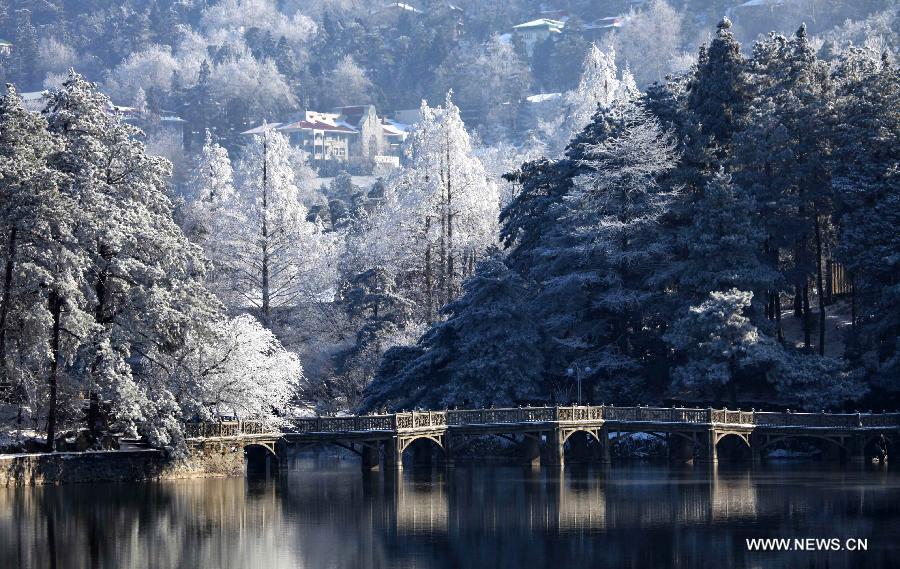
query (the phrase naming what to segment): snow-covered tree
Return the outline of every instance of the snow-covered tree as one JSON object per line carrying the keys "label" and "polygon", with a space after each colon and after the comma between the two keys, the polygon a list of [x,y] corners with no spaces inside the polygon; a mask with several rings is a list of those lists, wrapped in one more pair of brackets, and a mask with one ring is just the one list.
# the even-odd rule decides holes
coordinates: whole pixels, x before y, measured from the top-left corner
{"label": "snow-covered tree", "polygon": [[587,126],[598,109],[610,109],[614,104],[624,102],[640,94],[628,67],[620,74],[615,63],[615,52],[611,47],[605,54],[596,44],[592,44],[584,60],[582,72],[578,86],[573,90],[565,93],[562,108],[562,116],[541,124],[540,128],[548,140],[549,149],[552,155],[559,155],[574,136]]}
{"label": "snow-covered tree", "polygon": [[335,355],[335,376],[322,385],[323,393],[318,397],[319,401],[329,402],[332,409],[350,409],[358,407],[363,391],[369,384],[374,376],[383,353],[388,349],[396,345],[414,342],[421,329],[412,321],[413,309],[412,303],[403,297],[395,282],[394,275],[382,267],[375,267],[353,276],[347,284],[347,290],[342,294],[341,303],[351,324],[357,330],[354,343]]}
{"label": "snow-covered tree", "polygon": [[[399,368],[383,364],[376,379],[367,391],[365,405],[369,408],[388,406],[395,408],[445,408],[453,406],[472,408],[515,405],[547,394],[544,384],[543,357],[538,347],[541,339],[536,324],[526,307],[528,291],[521,277],[497,260],[488,260],[479,264],[475,274],[464,283],[463,296],[444,307],[447,320],[435,324],[421,339],[412,354]],[[409,348],[395,348],[384,359],[389,365],[399,353],[410,354]]]}
{"label": "snow-covered tree", "polygon": [[338,61],[335,67],[328,75],[326,82],[326,96],[329,103],[334,106],[343,106],[367,103],[371,101],[373,88],[372,82],[367,76],[365,70],[358,65],[351,55],[347,55]]}
{"label": "snow-covered tree", "polygon": [[168,161],[146,154],[138,130],[106,112],[110,101],[92,85],[74,72],[60,90],[52,93],[45,113],[50,131],[59,137],[64,147],[52,156],[52,165],[67,176],[64,191],[79,207],[79,218],[73,231],[78,247],[87,260],[82,284],[95,324],[89,337],[84,337],[75,370],[91,400],[89,426],[96,432],[102,400],[111,410],[111,420],[124,430],[145,432],[162,444],[178,433],[181,399],[191,397],[173,388],[169,382],[179,349],[199,333],[214,315],[219,306],[202,285],[206,264],[198,247],[190,243],[173,220],[172,204],[167,196]]}
{"label": "snow-covered tree", "polygon": [[642,88],[656,81],[662,82],[668,73],[672,72],[681,54],[682,32],[684,16],[676,10],[664,0],[652,0],[643,10],[630,12],[627,16],[622,26],[610,34],[609,41],[615,49],[620,62],[628,65],[634,74],[638,86]]}
{"label": "snow-covered tree", "polygon": [[677,392],[689,391],[704,397],[712,397],[720,402],[725,387],[731,385],[741,366],[745,364],[749,354],[762,342],[772,342],[761,334],[745,315],[751,303],[753,293],[736,289],[724,291],[713,291],[701,304],[689,307],[688,311],[672,324],[671,328],[665,335],[665,339],[688,360],[672,371],[673,387]]}
{"label": "snow-covered tree", "polygon": [[218,416],[232,416],[244,420],[261,420],[273,426],[285,424],[290,411],[290,404],[304,381],[302,366],[296,355],[285,350],[274,334],[249,315],[241,315],[221,323],[212,341],[198,348],[191,358],[191,364],[201,391],[200,399],[206,412]]}
{"label": "snow-covered tree", "polygon": [[[23,407],[31,407],[32,413],[46,411],[48,449],[53,449],[53,441],[61,420],[60,379],[65,376],[62,368],[72,361],[81,343],[91,331],[93,319],[86,310],[87,300],[82,284],[88,267],[87,258],[78,246],[74,232],[81,221],[75,196],[62,190],[65,180],[48,166],[52,155],[60,150],[59,141],[47,131],[46,120],[25,109],[16,91],[10,86],[0,101],[0,222],[2,276],[2,290],[0,294],[0,383],[9,401],[18,402],[20,422]],[[37,422],[44,416],[27,417]]]}
{"label": "snow-covered tree", "polygon": [[462,278],[473,270],[476,259],[488,247],[495,243],[499,202],[496,187],[488,182],[483,165],[475,156],[457,107],[453,104],[448,93],[444,106],[432,108],[423,102],[421,108],[422,118],[410,135],[405,148],[407,163],[392,181],[401,209],[399,222],[409,241],[415,267],[422,280],[420,286],[427,314],[433,315],[439,304],[455,298]]}
{"label": "snow-covered tree", "polygon": [[900,233],[896,230],[900,222],[900,78],[896,65],[887,54],[880,56],[868,50],[849,50],[835,70],[838,87],[833,119],[835,151],[834,164],[841,225],[838,255],[852,277],[854,314],[849,353],[854,360],[862,361],[879,388],[892,392],[898,390],[897,378],[900,371],[900,264]]}
{"label": "snow-covered tree", "polygon": [[[743,187],[733,184],[730,176],[720,169],[705,187],[702,194],[691,206],[691,224],[685,228],[680,237],[682,250],[686,253],[684,260],[673,264],[672,272],[676,273],[679,286],[692,303],[701,301],[708,293],[733,289],[760,292],[768,290],[778,276],[761,258],[764,234],[754,200]],[[671,271],[663,270],[660,274],[668,276]]]}
{"label": "snow-covered tree", "polygon": [[[644,369],[650,360],[647,353],[657,341],[664,314],[659,308],[663,292],[651,283],[659,264],[666,262],[672,245],[671,238],[662,228],[660,220],[671,205],[676,192],[658,183],[658,179],[674,167],[678,158],[671,134],[663,130],[658,121],[635,103],[627,103],[616,113],[619,117],[616,135],[595,143],[585,143],[581,164],[585,172],[574,179],[574,187],[565,200],[568,210],[563,221],[572,233],[581,237],[572,245],[584,256],[594,255],[597,264],[590,268],[595,274],[590,290],[592,324],[582,341],[593,348],[589,351],[593,376],[603,393],[619,398],[634,397],[634,389],[647,375]],[[576,266],[576,273],[585,270]]]}
{"label": "snow-covered tree", "polygon": [[334,236],[325,234],[320,226],[307,220],[308,212],[300,200],[294,177],[293,154],[286,137],[267,128],[263,135],[254,137],[238,164],[238,196],[232,202],[230,240],[222,262],[228,266],[231,291],[237,298],[226,300],[235,309],[250,308],[258,311],[263,325],[270,325],[273,319],[273,311],[306,301],[327,299],[334,294]]}

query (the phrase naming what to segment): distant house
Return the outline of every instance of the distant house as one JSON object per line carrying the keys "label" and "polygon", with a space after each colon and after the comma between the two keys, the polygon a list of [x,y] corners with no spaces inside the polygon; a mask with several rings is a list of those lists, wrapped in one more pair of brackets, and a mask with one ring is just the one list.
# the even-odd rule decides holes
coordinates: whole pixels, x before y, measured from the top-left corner
{"label": "distant house", "polygon": [[599,41],[611,30],[622,27],[629,19],[629,15],[619,15],[600,18],[582,26],[582,33],[585,38],[590,41]]}
{"label": "distant house", "polygon": [[552,35],[561,33],[565,26],[563,21],[544,18],[534,20],[513,26],[513,30],[514,34],[522,38],[524,44],[528,55],[530,57],[536,44],[544,41]]}
{"label": "distant house", "polygon": [[[329,160],[346,161],[350,158],[351,144],[359,132],[350,125],[342,120],[339,113],[326,113],[311,111],[306,111],[300,120],[279,125],[274,128],[287,136],[290,142],[306,151],[312,160]],[[246,134],[257,134],[249,130]]]}
{"label": "distant house", "polygon": [[298,121],[280,123],[268,123],[243,132],[244,135],[260,135],[267,129],[274,129],[286,135],[292,144],[306,151],[312,161],[398,164],[401,146],[406,137],[406,125],[380,118],[372,104],[340,107],[331,112],[306,111]]}
{"label": "distant house", "polygon": [[384,154],[385,148],[385,139],[381,121],[376,112],[374,105],[362,105],[339,107],[333,111],[339,115],[341,120],[356,129],[358,135],[353,142],[352,155],[371,159],[376,156]]}

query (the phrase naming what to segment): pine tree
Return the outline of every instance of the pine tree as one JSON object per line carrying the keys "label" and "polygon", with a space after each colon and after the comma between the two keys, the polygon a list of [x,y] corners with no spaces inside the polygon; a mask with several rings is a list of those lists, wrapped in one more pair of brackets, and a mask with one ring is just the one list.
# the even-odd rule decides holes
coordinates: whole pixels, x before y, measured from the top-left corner
{"label": "pine tree", "polygon": [[858,364],[863,362],[873,375],[875,387],[890,392],[898,391],[896,379],[900,370],[900,260],[896,252],[900,249],[900,177],[900,78],[896,66],[887,54],[879,56],[866,50],[853,49],[848,51],[837,67],[835,72],[838,94],[831,123],[835,150],[834,157],[840,226],[838,257],[851,275],[853,308],[849,355]]}
{"label": "pine tree", "polygon": [[688,86],[689,93],[687,106],[706,140],[704,146],[715,147],[711,159],[722,160],[728,157],[729,145],[732,135],[743,127],[748,109],[750,91],[749,80],[746,73],[746,63],[742,55],[740,46],[731,30],[732,25],[729,19],[725,18],[718,24],[716,36],[707,49],[702,49],[697,67],[692,80]]}
{"label": "pine tree", "polygon": [[665,336],[666,341],[685,355],[687,362],[672,371],[672,387],[680,396],[692,391],[695,397],[710,398],[719,403],[723,400],[724,390],[730,386],[733,404],[736,393],[734,384],[740,368],[752,360],[752,352],[760,348],[759,343],[772,341],[762,335],[745,315],[751,304],[753,293],[736,289],[711,292],[701,304],[692,307],[675,322]]}
{"label": "pine tree", "polygon": [[735,181],[750,189],[759,204],[766,233],[764,246],[773,267],[787,265],[785,280],[793,285],[795,312],[803,318],[804,346],[812,350],[813,319],[810,307],[810,281],[813,276],[820,291],[818,351],[821,355],[825,349],[825,308],[822,290],[824,264],[823,251],[827,248],[825,227],[833,206],[833,195],[828,157],[829,150],[825,125],[831,94],[827,66],[817,59],[810,45],[804,25],[791,39],[775,35],[756,45],[751,67],[755,85],[755,104],[751,112],[750,125],[741,135],[735,154]]}
{"label": "pine tree", "polygon": [[566,197],[568,212],[563,220],[573,234],[582,236],[580,247],[584,254],[597,256],[600,262],[595,268],[598,282],[591,289],[593,331],[582,340],[592,347],[589,352],[592,380],[598,383],[601,394],[621,400],[635,397],[640,386],[650,375],[645,368],[655,358],[650,354],[659,349],[659,331],[666,317],[660,306],[662,299],[661,290],[651,285],[657,265],[666,262],[672,246],[672,237],[661,227],[660,220],[672,204],[675,193],[656,181],[675,166],[677,159],[674,142],[669,133],[663,131],[658,121],[637,105],[629,104],[620,113],[620,131],[612,138],[584,146],[584,173],[576,177],[574,190]]}
{"label": "pine tree", "polygon": [[734,288],[745,291],[754,291],[758,294],[769,289],[777,276],[760,257],[764,233],[761,227],[755,202],[744,188],[731,182],[731,177],[720,168],[705,187],[701,196],[691,207],[691,224],[680,234],[681,246],[686,253],[684,260],[675,264],[673,270],[676,274],[679,287],[692,303],[699,302],[711,292],[728,290]]}
{"label": "pine tree", "polygon": [[[329,261],[334,252],[334,240],[323,232],[315,223],[307,221],[308,212],[300,200],[294,177],[293,153],[285,136],[267,128],[264,134],[255,138],[248,146],[238,165],[238,193],[229,215],[234,221],[229,232],[230,242],[221,261],[227,266],[232,297],[225,301],[234,309],[252,309],[258,312],[263,325],[271,326],[274,311],[328,295],[334,286],[333,262]],[[322,270],[330,265],[332,270]]]}
{"label": "pine tree", "polygon": [[[60,367],[72,359],[80,343],[89,333],[93,320],[85,310],[86,300],[82,284],[88,263],[73,233],[79,220],[77,202],[74,197],[61,190],[65,180],[48,166],[52,155],[60,149],[59,141],[48,133],[44,119],[26,110],[14,88],[9,87],[0,101],[0,232],[4,240],[0,255],[3,265],[3,283],[0,298],[0,383],[10,387],[20,406],[19,420],[24,405],[46,409],[47,449],[53,451],[60,414]],[[42,375],[46,380],[46,391],[37,387]]]}
{"label": "pine tree", "polygon": [[353,276],[348,283],[341,302],[351,323],[357,328],[354,344],[335,355],[335,378],[324,386],[328,398],[341,408],[354,408],[358,406],[364,389],[369,385],[377,370],[378,362],[387,349],[412,339],[409,333],[415,329],[412,322],[413,304],[403,297],[391,273],[383,267],[375,267]]}
{"label": "pine tree", "polygon": [[[496,260],[487,260],[480,264],[475,274],[463,284],[463,296],[443,308],[448,320],[436,324],[423,336],[415,350],[406,349],[389,352],[374,382],[366,391],[365,406],[370,409],[386,405],[395,408],[442,408],[457,406],[473,408],[514,405],[546,394],[538,329],[526,307],[529,292],[518,275]],[[390,364],[401,354],[405,355],[395,364]]]}
{"label": "pine tree", "polygon": [[180,405],[191,396],[170,384],[181,349],[200,335],[216,315],[218,305],[202,285],[206,264],[198,247],[191,245],[173,220],[172,204],[166,194],[171,165],[164,159],[148,155],[138,137],[140,132],[106,112],[110,101],[92,85],[74,72],[59,90],[52,93],[45,113],[50,131],[60,138],[64,147],[51,158],[53,166],[68,176],[64,191],[79,205],[79,217],[74,233],[88,262],[83,284],[97,328],[84,342],[72,372],[83,380],[84,389],[92,396],[88,424],[95,433],[99,428],[101,402],[106,402],[116,423],[128,432],[140,431],[161,444],[179,436]]}
{"label": "pine tree", "polygon": [[499,203],[498,189],[487,181],[483,166],[474,154],[470,140],[460,117],[459,110],[452,102],[449,93],[444,106],[432,108],[423,102],[421,109],[422,119],[416,126],[406,143],[407,164],[392,181],[398,198],[401,220],[418,265],[415,270],[423,277],[419,285],[428,320],[433,319],[437,307],[457,296],[462,278],[471,272],[476,258],[488,247],[495,243],[497,214]]}

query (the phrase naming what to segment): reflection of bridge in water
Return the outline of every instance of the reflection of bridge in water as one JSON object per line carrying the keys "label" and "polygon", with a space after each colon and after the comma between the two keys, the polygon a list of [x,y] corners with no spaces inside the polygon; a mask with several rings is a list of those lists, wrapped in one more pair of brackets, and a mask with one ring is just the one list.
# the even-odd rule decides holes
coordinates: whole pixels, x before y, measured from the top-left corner
{"label": "reflection of bridge in water", "polygon": [[[691,467],[671,470],[623,469],[606,466],[576,467],[569,475],[560,470],[521,469],[521,476],[510,476],[516,467],[502,469],[475,467],[453,469],[431,468],[403,474],[388,471],[384,475],[366,474],[362,479],[361,495],[353,495],[353,501],[365,504],[366,518],[373,518],[363,525],[387,528],[398,535],[454,534],[464,528],[477,528],[487,535],[513,531],[529,534],[583,530],[597,530],[698,525],[723,520],[755,519],[765,515],[779,516],[783,514],[781,501],[770,501],[767,513],[758,496],[750,472],[719,475],[717,466]],[[307,515],[323,524],[334,523],[334,511],[322,504],[320,512],[307,509],[321,503],[309,495],[323,492],[328,483],[323,480],[321,489],[304,477],[305,488],[290,484],[290,474],[280,480],[287,499],[305,504]],[[502,515],[513,503],[519,515],[512,517]]]}
{"label": "reflection of bridge in water", "polygon": [[665,441],[671,458],[680,461],[698,459],[711,463],[718,462],[721,446],[743,452],[757,462],[774,446],[797,439],[808,439],[820,442],[830,457],[862,462],[871,453],[876,439],[883,435],[891,439],[900,434],[900,413],[788,413],[710,409],[596,406],[569,406],[439,411],[299,419],[286,432],[269,432],[257,423],[213,423],[188,426],[188,439],[193,445],[214,442],[235,442],[265,452],[265,456],[285,459],[304,449],[320,445],[337,445],[361,456],[364,471],[381,466],[392,470],[402,468],[404,454],[411,448],[437,448],[445,465],[452,465],[473,440],[487,436],[500,437],[517,445],[526,463],[559,466],[564,464],[567,448],[589,446],[593,457],[600,462],[610,462],[610,441],[631,433],[648,433]]}

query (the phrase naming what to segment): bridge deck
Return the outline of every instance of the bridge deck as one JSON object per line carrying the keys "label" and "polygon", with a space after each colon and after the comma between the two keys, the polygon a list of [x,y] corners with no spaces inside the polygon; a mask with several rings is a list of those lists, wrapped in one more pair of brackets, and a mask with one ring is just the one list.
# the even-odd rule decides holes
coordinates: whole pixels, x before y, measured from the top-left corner
{"label": "bridge deck", "polygon": [[609,433],[647,432],[667,437],[672,456],[694,457],[694,448],[701,447],[706,460],[716,463],[718,442],[732,435],[743,441],[757,460],[770,445],[795,437],[814,437],[828,441],[855,461],[865,460],[867,445],[882,434],[897,440],[900,435],[900,413],[857,413],[847,414],[744,411],[740,410],[645,407],[600,406],[531,407],[491,409],[406,412],[389,414],[295,419],[289,429],[279,431],[257,422],[228,422],[185,425],[186,437],[191,444],[236,441],[245,446],[256,445],[268,448],[275,456],[279,445],[296,448],[320,444],[336,444],[362,455],[364,469],[377,465],[380,456],[384,456],[385,464],[400,468],[404,451],[417,439],[429,439],[443,449],[444,459],[450,463],[459,450],[475,437],[482,435],[497,435],[520,443],[528,461],[535,462],[544,452],[548,464],[563,465],[566,442],[577,431],[585,432],[599,443],[604,461],[609,459]]}
{"label": "bridge deck", "polygon": [[436,433],[480,434],[522,432],[543,432],[559,428],[606,428],[613,431],[706,431],[711,429],[765,432],[784,432],[847,433],[895,430],[900,429],[900,413],[864,413],[842,414],[818,413],[787,413],[710,409],[594,406],[569,406],[565,407],[532,407],[497,409],[436,411],[338,417],[322,417],[296,420],[292,429],[285,435],[294,440],[358,437],[386,438],[427,432]]}

